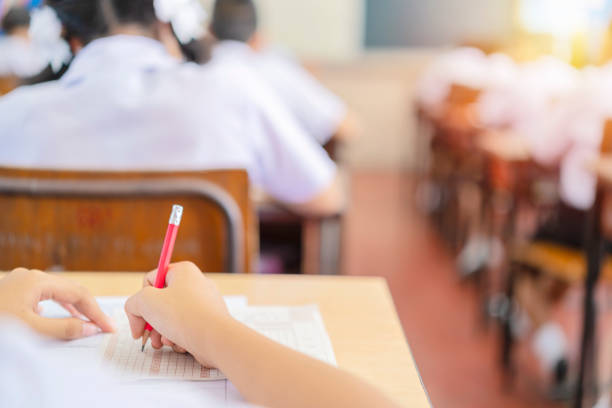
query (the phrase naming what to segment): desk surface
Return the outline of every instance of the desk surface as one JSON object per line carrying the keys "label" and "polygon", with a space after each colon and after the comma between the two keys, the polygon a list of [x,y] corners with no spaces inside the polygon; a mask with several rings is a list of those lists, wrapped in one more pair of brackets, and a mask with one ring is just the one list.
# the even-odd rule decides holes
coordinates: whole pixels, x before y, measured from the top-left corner
{"label": "desk surface", "polygon": [[[383,279],[376,278],[316,276],[280,276],[211,274],[210,277],[224,295],[246,295],[250,304],[264,305],[269,304],[296,305],[314,303],[318,304],[331,339],[339,366],[374,384],[404,406],[417,407],[430,407],[429,401],[407,343],[387,286]],[[123,296],[133,294],[141,285],[143,275],[135,273],[65,273],[64,275],[81,283],[97,296]]]}
{"label": "desk surface", "polygon": [[530,159],[529,148],[524,139],[517,135],[508,132],[490,131],[480,136],[477,145],[481,150],[488,154],[503,160],[512,162],[519,161],[526,161]]}
{"label": "desk surface", "polygon": [[587,166],[590,170],[595,172],[601,181],[608,185],[612,185],[612,155],[608,154],[599,156],[597,159],[587,162]]}

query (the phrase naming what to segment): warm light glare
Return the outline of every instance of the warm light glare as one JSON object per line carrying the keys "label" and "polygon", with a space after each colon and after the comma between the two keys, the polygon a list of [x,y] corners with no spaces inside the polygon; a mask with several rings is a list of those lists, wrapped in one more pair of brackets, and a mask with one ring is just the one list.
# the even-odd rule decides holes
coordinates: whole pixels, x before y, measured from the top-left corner
{"label": "warm light glare", "polygon": [[593,24],[599,25],[603,24],[607,24],[610,16],[612,1],[608,0],[521,0],[520,15],[520,22],[523,28],[529,32],[551,34],[558,38],[568,38],[577,33],[591,28]]}

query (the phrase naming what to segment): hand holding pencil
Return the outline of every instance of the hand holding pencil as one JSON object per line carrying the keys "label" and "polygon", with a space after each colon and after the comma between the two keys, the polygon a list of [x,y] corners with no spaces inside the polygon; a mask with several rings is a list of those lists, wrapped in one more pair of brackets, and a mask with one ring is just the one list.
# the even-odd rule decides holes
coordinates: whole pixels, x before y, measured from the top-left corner
{"label": "hand holding pencil", "polygon": [[146,275],[143,289],[128,299],[125,308],[133,338],[140,339],[145,333],[146,319],[155,329],[150,336],[150,343],[155,350],[165,345],[171,347],[177,352],[188,351],[202,364],[208,367],[217,367],[213,360],[215,345],[218,341],[218,336],[223,333],[222,328],[232,320],[225,303],[215,284],[205,276],[197,266],[190,262],[180,262],[169,265],[166,280],[167,287],[161,291],[154,287],[158,271],[152,271]]}

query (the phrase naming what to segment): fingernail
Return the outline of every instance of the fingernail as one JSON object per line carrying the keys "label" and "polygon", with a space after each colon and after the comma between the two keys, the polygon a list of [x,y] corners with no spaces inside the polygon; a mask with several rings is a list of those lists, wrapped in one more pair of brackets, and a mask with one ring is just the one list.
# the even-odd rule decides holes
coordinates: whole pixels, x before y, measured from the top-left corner
{"label": "fingernail", "polygon": [[94,324],[90,323],[84,323],[82,326],[82,333],[83,337],[88,337],[101,333],[102,331],[99,327]]}

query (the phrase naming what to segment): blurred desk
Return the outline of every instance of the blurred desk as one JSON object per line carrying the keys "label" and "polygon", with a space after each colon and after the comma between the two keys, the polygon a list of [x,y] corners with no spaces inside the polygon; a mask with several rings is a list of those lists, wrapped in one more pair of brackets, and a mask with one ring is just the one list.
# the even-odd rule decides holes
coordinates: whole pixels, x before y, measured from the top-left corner
{"label": "blurred desk", "polygon": [[600,156],[596,159],[587,164],[588,168],[596,174],[601,182],[609,186],[612,186],[612,154],[606,154]]}
{"label": "blurred desk", "polygon": [[522,137],[517,135],[504,132],[495,132],[486,132],[478,138],[477,146],[485,153],[489,155],[508,162],[518,162],[530,160],[529,147]]}
{"label": "blurred desk", "polygon": [[298,253],[298,269],[289,267],[289,272],[299,272],[303,274],[316,274],[329,275],[340,274],[341,268],[342,214],[328,217],[306,217],[293,213],[260,194],[256,195],[257,210],[260,226],[260,239],[261,251],[264,255],[270,248],[274,249],[275,245],[281,247],[288,247]]}
{"label": "blurred desk", "polygon": [[[339,366],[375,385],[404,406],[417,407],[429,407],[430,403],[404,334],[386,283],[382,278],[320,276],[276,276],[209,274],[209,278],[213,280],[224,295],[246,295],[250,305],[294,305],[315,304],[319,306],[326,328],[330,336]],[[142,286],[143,273],[63,273],[63,275],[84,285],[96,296],[125,296],[133,294]]]}

